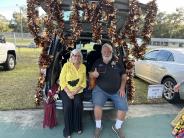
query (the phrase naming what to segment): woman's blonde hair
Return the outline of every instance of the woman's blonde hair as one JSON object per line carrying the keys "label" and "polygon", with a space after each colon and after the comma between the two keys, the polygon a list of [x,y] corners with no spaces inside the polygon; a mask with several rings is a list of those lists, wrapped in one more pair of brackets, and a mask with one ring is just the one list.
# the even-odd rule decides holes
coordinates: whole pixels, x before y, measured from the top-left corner
{"label": "woman's blonde hair", "polygon": [[79,53],[81,58],[80,59],[80,63],[83,63],[83,56],[81,52],[81,50],[77,49],[75,49],[71,51],[69,61],[72,62],[72,56],[77,54],[78,53]]}

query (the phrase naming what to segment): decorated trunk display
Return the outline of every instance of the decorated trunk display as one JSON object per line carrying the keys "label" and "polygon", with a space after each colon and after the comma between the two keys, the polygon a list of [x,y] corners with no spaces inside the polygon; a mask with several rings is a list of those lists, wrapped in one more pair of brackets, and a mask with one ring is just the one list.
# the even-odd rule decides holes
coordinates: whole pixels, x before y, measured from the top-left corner
{"label": "decorated trunk display", "polygon": [[[140,5],[137,0],[126,0],[127,4],[129,3],[129,8],[124,10],[124,15],[126,12],[126,18],[120,19],[119,15],[122,11],[120,6],[118,5],[122,0],[117,1],[115,0],[101,0],[97,1],[81,0],[67,0],[69,1],[61,0],[43,0],[45,1],[37,0],[27,0],[27,7],[28,25],[31,33],[34,37],[34,40],[38,47],[42,47],[42,51],[40,55],[39,61],[40,75],[37,88],[35,97],[37,105],[40,105],[44,98],[46,100],[49,94],[48,92],[53,86],[56,82],[58,78],[58,75],[54,75],[54,72],[60,72],[61,67],[63,63],[58,63],[58,61],[63,62],[63,56],[66,56],[66,52],[68,52],[70,48],[75,47],[78,41],[83,39],[83,35],[88,35],[86,36],[91,37],[91,41],[100,44],[107,42],[111,43],[114,48],[117,58],[124,60],[127,71],[128,77],[127,86],[128,96],[128,100],[132,103],[134,98],[135,92],[135,88],[132,74],[132,70],[134,66],[133,60],[129,58],[131,54],[135,59],[141,58],[144,54],[146,49],[146,45],[149,43],[154,24],[155,19],[157,11],[157,6],[154,0],[145,5],[145,13],[144,24],[141,30],[139,25],[141,18],[141,10]],[[68,13],[69,17],[69,21],[65,21],[64,16],[65,6],[68,1],[72,11]],[[39,18],[38,7],[41,6],[46,10],[47,14],[43,19]],[[137,41],[136,37],[141,37],[143,41],[140,46]],[[45,21],[44,22],[44,30],[40,25],[41,20]],[[57,65],[53,70],[53,65],[55,65],[57,60]],[[122,52],[122,48],[124,52],[123,55],[118,53]],[[122,25],[117,25],[120,21]],[[129,45],[130,43],[131,47]]]}

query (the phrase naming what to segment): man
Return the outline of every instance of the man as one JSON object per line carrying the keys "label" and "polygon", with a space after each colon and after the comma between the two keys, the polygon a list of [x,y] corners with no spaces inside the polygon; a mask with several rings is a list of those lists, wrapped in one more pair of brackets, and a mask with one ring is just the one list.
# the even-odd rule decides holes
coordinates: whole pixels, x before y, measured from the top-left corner
{"label": "man", "polygon": [[93,72],[90,73],[91,76],[96,78],[96,85],[92,93],[92,98],[94,106],[94,114],[96,123],[96,127],[95,131],[94,138],[99,138],[102,130],[101,120],[102,118],[102,108],[107,100],[107,99],[111,99],[115,106],[115,109],[117,109],[117,118],[116,123],[112,126],[112,130],[116,133],[119,138],[125,138],[124,134],[122,130],[122,125],[125,119],[126,112],[128,111],[128,106],[125,91],[126,77],[125,70],[124,66],[120,63],[116,61],[113,60],[112,52],[113,52],[112,46],[107,43],[102,46],[101,54],[102,52],[102,59],[97,60],[94,64],[93,68]]}

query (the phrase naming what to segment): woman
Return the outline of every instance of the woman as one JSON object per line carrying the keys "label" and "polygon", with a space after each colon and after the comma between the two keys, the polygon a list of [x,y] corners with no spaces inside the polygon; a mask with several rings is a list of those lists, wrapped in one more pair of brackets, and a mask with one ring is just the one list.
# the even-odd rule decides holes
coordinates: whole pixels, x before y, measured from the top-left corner
{"label": "woman", "polygon": [[71,50],[70,58],[68,62],[64,64],[64,65],[61,71],[60,78],[61,94],[61,98],[63,103],[64,119],[65,129],[64,127],[63,133],[64,137],[69,138],[71,138],[71,135],[73,131],[75,131],[79,134],[83,133],[82,132],[82,113],[83,109],[82,98],[82,94],[83,90],[86,86],[86,68],[84,64],[82,64],[83,60],[82,54],[80,50],[76,49],[75,48],[72,52]]}

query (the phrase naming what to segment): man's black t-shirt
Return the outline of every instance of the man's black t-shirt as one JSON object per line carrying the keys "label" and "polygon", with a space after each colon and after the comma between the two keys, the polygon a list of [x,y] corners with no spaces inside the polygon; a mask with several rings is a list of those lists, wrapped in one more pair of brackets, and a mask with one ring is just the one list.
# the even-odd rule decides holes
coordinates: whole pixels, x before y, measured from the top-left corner
{"label": "man's black t-shirt", "polygon": [[125,74],[125,70],[124,66],[121,63],[117,62],[116,62],[112,60],[107,64],[104,63],[102,59],[99,59],[94,63],[93,68],[93,72],[95,68],[96,68],[99,74],[99,78],[98,76],[96,84],[101,88],[101,89],[110,94],[115,94],[120,88],[121,82],[121,78],[122,74]]}

